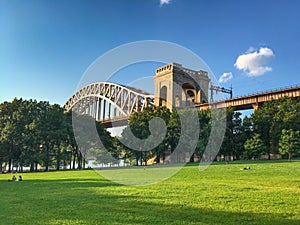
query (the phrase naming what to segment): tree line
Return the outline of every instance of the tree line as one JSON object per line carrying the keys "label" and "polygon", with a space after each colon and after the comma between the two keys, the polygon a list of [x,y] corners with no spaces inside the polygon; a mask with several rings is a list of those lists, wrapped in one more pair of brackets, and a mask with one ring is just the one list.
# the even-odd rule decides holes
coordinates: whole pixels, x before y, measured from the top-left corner
{"label": "tree line", "polygon": [[[40,164],[46,171],[50,168],[79,169],[84,168],[87,158],[94,157],[97,163],[108,164],[118,164],[121,157],[129,165],[145,165],[151,158],[157,163],[164,162],[176,148],[182,134],[180,118],[181,113],[188,113],[188,110],[179,110],[170,112],[166,107],[152,106],[141,112],[134,113],[129,120],[129,126],[124,129],[120,138],[111,137],[109,132],[100,124],[96,122],[90,116],[73,115],[73,119],[80,117],[82,131],[80,136],[74,135],[71,113],[65,113],[61,106],[44,101],[15,99],[11,102],[4,102],[0,104],[0,172],[6,165],[10,172],[14,167],[22,171],[25,166],[30,167],[30,171],[37,171]],[[225,135],[217,157],[229,156],[235,159],[254,159],[259,158],[263,155],[270,159],[272,154],[279,154],[289,159],[293,156],[299,156],[300,152],[300,100],[295,98],[285,98],[267,102],[252,114],[243,118],[241,113],[234,111],[233,107],[226,110],[226,124]],[[166,122],[166,134],[159,144],[152,149],[133,150],[123,143],[129,143],[131,139],[129,129],[137,138],[146,140],[151,133],[149,129],[149,121],[157,116]],[[197,111],[200,129],[199,136],[193,155],[189,156],[191,161],[202,157],[211,134],[212,118],[210,110]],[[87,121],[95,123],[96,129],[103,145],[100,146],[97,140],[90,140],[89,135],[85,135]],[[177,157],[181,160],[187,156],[179,151]],[[185,146],[192,144],[186,141]]]}
{"label": "tree line", "polygon": [[[300,156],[300,98],[290,98],[287,97],[267,102],[249,116],[242,117],[242,112],[234,111],[234,107],[226,109],[226,125],[224,138],[220,149],[217,155],[218,158],[226,160],[226,158],[237,159],[258,159],[264,157],[269,159],[273,156],[279,156],[290,159],[294,156]],[[165,138],[160,145],[150,151],[140,151],[128,149],[124,145],[123,148],[127,150],[125,156],[130,159],[135,159],[136,165],[146,164],[148,160],[154,157],[157,163],[166,159],[168,154],[172,153],[175,149],[182,134],[179,113],[187,113],[181,110],[170,112],[166,107],[158,107],[152,106],[152,108],[133,114],[129,121],[129,125],[123,132],[121,138],[126,139],[127,130],[130,129],[135,135],[141,139],[146,139],[150,135],[149,126],[149,122],[152,118],[157,117],[162,118],[165,122],[167,126],[167,132]],[[212,119],[211,110],[197,110],[200,129],[199,138],[194,152],[191,157],[190,161],[203,157],[210,135],[214,138],[215,133],[212,133]],[[188,141],[185,145],[189,145]]]}
{"label": "tree line", "polygon": [[[9,172],[16,168],[20,171],[23,171],[23,167],[30,167],[30,171],[38,171],[39,165],[48,171],[50,167],[59,170],[60,168],[79,169],[84,168],[85,160],[83,154],[76,142],[72,126],[72,114],[64,112],[63,108],[57,104],[51,104],[45,101],[38,102],[34,100],[15,99],[11,102],[4,102],[0,104],[0,172],[7,166]],[[98,123],[96,123],[97,130],[99,134],[104,137],[110,137],[108,132]],[[87,116],[81,116],[87,120],[92,120]]]}

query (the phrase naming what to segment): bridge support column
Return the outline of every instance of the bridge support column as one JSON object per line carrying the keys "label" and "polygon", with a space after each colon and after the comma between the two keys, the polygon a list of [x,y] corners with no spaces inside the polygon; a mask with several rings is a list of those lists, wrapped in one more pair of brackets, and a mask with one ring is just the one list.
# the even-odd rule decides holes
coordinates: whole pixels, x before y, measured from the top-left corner
{"label": "bridge support column", "polygon": [[117,110],[115,106],[114,109],[114,114],[113,112],[114,118],[117,117]]}
{"label": "bridge support column", "polygon": [[98,111],[97,121],[100,121],[101,117],[101,99],[99,98],[97,102],[98,107],[97,111]]}
{"label": "bridge support column", "polygon": [[112,104],[108,103],[108,117],[110,120],[111,116],[111,105]]}
{"label": "bridge support column", "polygon": [[90,112],[89,114],[92,118],[93,116],[94,108],[93,105],[94,107],[93,103],[93,99],[94,98],[90,97],[89,106]]}
{"label": "bridge support column", "polygon": [[105,120],[105,116],[106,106],[106,100],[104,100],[103,103],[103,109],[102,113],[103,111],[102,120]]}
{"label": "bridge support column", "polygon": [[98,99],[94,98],[93,105],[93,117],[96,121],[97,115],[97,100]]}
{"label": "bridge support column", "polygon": [[93,119],[94,115],[94,101],[92,97],[91,99],[90,105],[91,111],[90,115]]}
{"label": "bridge support column", "polygon": [[256,104],[252,104],[252,106],[255,112],[258,108],[258,103],[254,103]]}
{"label": "bridge support column", "polygon": [[90,106],[91,108],[90,103],[90,96],[86,102],[87,102],[86,105],[87,103],[86,109],[87,107],[87,115],[91,116],[90,115]]}
{"label": "bridge support column", "polygon": [[261,108],[262,106],[262,104],[260,103],[255,103],[253,104],[252,105],[252,106],[254,110],[255,111]]}

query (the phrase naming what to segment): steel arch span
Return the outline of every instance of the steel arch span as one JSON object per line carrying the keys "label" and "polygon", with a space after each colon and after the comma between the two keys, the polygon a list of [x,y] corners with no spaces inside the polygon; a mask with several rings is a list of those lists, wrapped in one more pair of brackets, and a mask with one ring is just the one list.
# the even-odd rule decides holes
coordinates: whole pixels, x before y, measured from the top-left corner
{"label": "steel arch span", "polygon": [[152,105],[154,101],[154,96],[143,91],[132,87],[117,84],[109,82],[97,82],[88,85],[84,87],[79,90],[65,103],[64,108],[67,112],[71,110],[79,114],[84,114],[89,115],[96,119],[96,121],[101,122],[106,122],[122,120],[127,119],[134,112],[141,112],[144,108]]}

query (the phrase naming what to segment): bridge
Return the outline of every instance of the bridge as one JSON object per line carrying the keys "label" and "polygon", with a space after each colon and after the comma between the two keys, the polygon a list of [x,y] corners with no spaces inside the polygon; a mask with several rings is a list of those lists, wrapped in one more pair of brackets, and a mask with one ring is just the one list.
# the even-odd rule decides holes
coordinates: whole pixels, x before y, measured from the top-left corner
{"label": "bridge", "polygon": [[181,64],[171,63],[157,69],[154,77],[155,85],[155,95],[152,95],[136,88],[108,82],[98,82],[87,85],[79,90],[65,103],[64,107],[65,111],[71,111],[81,114],[91,115],[97,121],[102,123],[105,127],[116,127],[126,125],[131,114],[135,112],[141,112],[143,109],[152,105],[165,106],[171,110],[175,108],[182,108],[194,106],[197,110],[204,110],[210,108],[221,108],[234,107],[235,110],[256,109],[260,107],[265,102],[282,98],[286,96],[291,97],[300,97],[300,86],[291,87],[233,98],[227,99],[222,101],[208,102],[208,87],[210,81],[205,71],[196,71],[185,68],[183,68]]}
{"label": "bridge", "polygon": [[204,110],[210,108],[225,108],[232,107],[236,110],[243,110],[252,109],[256,110],[263,105],[263,103],[267,102],[268,101],[275,100],[286,97],[300,97],[300,86],[295,86],[293,87],[285,88],[253,94],[228,99],[221,101],[214,102],[202,104],[196,104],[195,107],[201,110]]}
{"label": "bridge", "polygon": [[154,101],[154,96],[143,91],[132,87],[117,84],[108,82],[98,82],[87,85],[79,90],[65,103],[64,108],[66,112],[71,110],[76,113],[81,114],[89,115],[105,125],[107,127],[111,127],[112,122],[116,126],[126,125],[130,115],[134,112],[138,112],[142,111],[146,107],[148,107],[152,105]]}

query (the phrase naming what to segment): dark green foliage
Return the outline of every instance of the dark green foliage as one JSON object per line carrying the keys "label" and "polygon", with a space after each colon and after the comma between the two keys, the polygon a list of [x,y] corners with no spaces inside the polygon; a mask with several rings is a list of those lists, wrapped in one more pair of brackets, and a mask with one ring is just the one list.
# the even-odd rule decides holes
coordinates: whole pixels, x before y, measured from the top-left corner
{"label": "dark green foliage", "polygon": [[282,132],[279,144],[279,150],[280,154],[284,154],[282,155],[288,154],[288,159],[291,160],[292,156],[295,154],[299,154],[300,152],[300,131],[295,131],[291,129],[287,130],[283,129]]}
{"label": "dark green foliage", "polygon": [[[291,157],[299,154],[297,140],[300,127],[300,99],[294,98],[284,98],[279,100],[267,102],[249,117],[241,118],[241,113],[231,108],[227,109],[226,118],[226,128],[222,128],[212,131],[212,124],[218,121],[212,121],[212,110],[198,111],[199,137],[197,143],[191,142],[195,138],[190,138],[194,133],[191,128],[195,126],[195,120],[188,120],[182,129],[181,117],[189,117],[190,110],[180,110],[171,112],[165,107],[154,107],[147,108],[142,112],[134,113],[129,120],[129,126],[124,130],[120,141],[109,134],[102,126],[89,116],[78,116],[74,115],[73,119],[79,118],[79,136],[73,134],[72,113],[64,113],[62,108],[58,105],[43,101],[39,102],[31,100],[15,99],[11,102],[4,102],[0,104],[0,171],[6,164],[11,172],[13,167],[22,171],[24,166],[30,166],[31,171],[37,170],[37,166],[42,165],[47,171],[49,167],[58,169],[68,167],[75,169],[75,165],[83,169],[87,157],[94,157],[98,163],[109,164],[117,164],[121,156],[130,165],[146,164],[149,159],[155,159],[157,164],[164,160],[178,148],[178,155],[185,155],[185,149],[196,149],[191,157],[191,162],[195,158],[201,158],[207,148],[210,136],[225,132],[223,140],[218,156],[226,157],[230,156],[235,159],[246,158],[246,159],[259,158],[261,154],[267,154],[270,159],[271,154],[282,154]],[[89,135],[87,124],[92,124],[98,135],[94,138]],[[165,127],[165,136],[159,137],[159,126]],[[132,142],[132,136],[141,142]],[[137,149],[130,148],[130,144],[137,147]],[[152,143],[160,143],[151,148]],[[186,140],[180,144],[179,140]],[[154,121],[151,125],[150,121]]]}
{"label": "dark green foliage", "polygon": [[199,157],[203,157],[202,156],[206,148],[210,134],[211,130],[211,117],[210,110],[203,110],[198,112],[199,121],[200,129],[200,133],[199,138],[195,152],[195,156]]}
{"label": "dark green foliage", "polygon": [[[64,169],[68,163],[70,166],[73,158],[73,168],[75,168],[75,162],[77,162],[79,168],[84,167],[85,157],[80,150],[76,143],[73,132],[72,121],[72,117],[71,113],[64,113],[63,108],[56,104],[52,105],[44,101],[39,102],[31,100],[15,99],[11,102],[5,102],[0,105],[0,165],[7,164],[10,172],[14,166],[22,172],[24,166],[30,166],[30,171],[36,171],[38,164],[43,166],[47,172],[50,167],[55,167],[58,171],[63,165]],[[112,145],[110,136],[98,122],[96,125],[99,136],[103,139],[103,143],[111,148]]]}
{"label": "dark green foliage", "polygon": [[260,109],[256,110],[252,116],[253,126],[253,132],[259,134],[265,145],[267,149],[267,153],[270,159],[270,153],[278,153],[279,143],[283,129],[291,129],[295,131],[300,131],[300,98],[286,98],[288,97],[268,102],[265,103]]}
{"label": "dark green foliage", "polygon": [[266,147],[262,139],[261,139],[259,134],[255,134],[252,138],[247,139],[244,145],[245,150],[243,155],[245,159],[256,159],[260,156],[266,152]]}
{"label": "dark green foliage", "polygon": [[[149,159],[156,156],[157,163],[159,163],[160,158],[164,157],[164,153],[167,147],[167,140],[170,140],[176,142],[176,140],[172,140],[173,136],[170,136],[170,130],[168,130],[168,126],[171,122],[171,112],[165,107],[156,106],[152,106],[143,110],[142,112],[137,112],[133,114],[130,118],[129,123],[129,127],[125,128],[122,134],[122,142],[127,144],[121,145],[127,153],[126,155],[127,157],[133,157],[137,166],[139,164],[146,164]],[[156,126],[160,125],[163,127],[167,126],[167,132],[160,142],[160,144],[152,149],[146,149],[145,146],[152,146],[151,142],[154,142],[158,140],[151,139],[151,135],[160,135],[154,133],[162,130],[153,128],[152,134],[149,129],[149,122],[155,118],[160,118],[161,120],[157,122]],[[143,144],[138,144],[139,142],[133,138],[131,134],[132,134],[137,138],[143,140],[147,139],[148,143]],[[139,149],[131,149],[127,146],[135,146]],[[172,124],[176,125],[179,123],[174,123]],[[131,158],[130,161],[134,160]],[[161,124],[164,122],[166,124]]]}
{"label": "dark green foliage", "polygon": [[[224,138],[218,155],[226,158],[230,156],[234,159],[247,158],[245,159],[259,158],[262,154],[266,154],[270,158],[272,154],[278,154],[279,144],[282,134],[282,129],[292,129],[299,132],[300,126],[300,99],[284,98],[282,99],[265,103],[264,106],[255,111],[251,116],[242,118],[240,112],[235,112],[233,108],[228,108],[226,114],[226,126]],[[149,120],[155,116],[163,118],[167,126],[167,133],[166,137],[158,147],[149,151],[133,151],[124,146],[120,146],[125,152],[126,157],[130,158],[130,162],[134,158],[137,165],[139,160],[144,162],[152,157],[157,156],[157,163],[159,158],[165,159],[166,153],[170,154],[176,149],[179,140],[182,134],[182,130],[180,116],[184,111],[174,111],[171,113],[163,114],[163,108],[158,108],[152,107],[140,113],[134,113],[130,120],[130,126],[124,130],[131,129],[135,136],[141,139],[145,139],[150,135],[149,128]],[[211,134],[212,124],[211,111],[207,110],[198,112],[200,131],[197,145],[191,161],[194,157],[201,158],[207,147],[210,135],[216,136],[215,131]],[[131,138],[124,133],[122,139]]]}

